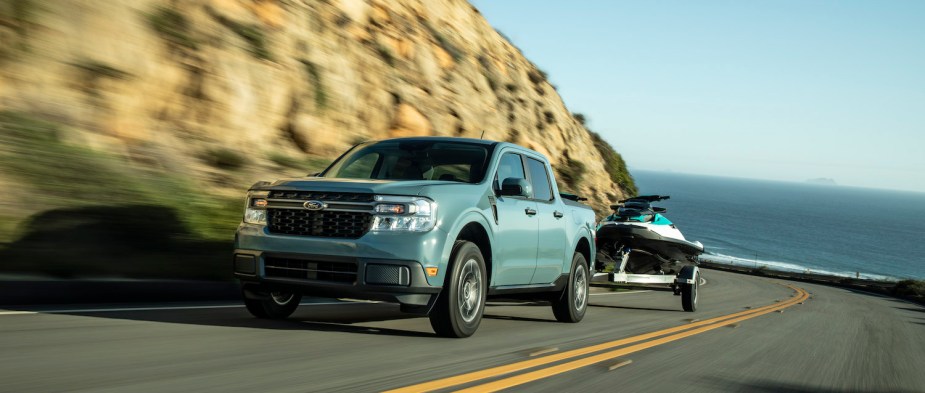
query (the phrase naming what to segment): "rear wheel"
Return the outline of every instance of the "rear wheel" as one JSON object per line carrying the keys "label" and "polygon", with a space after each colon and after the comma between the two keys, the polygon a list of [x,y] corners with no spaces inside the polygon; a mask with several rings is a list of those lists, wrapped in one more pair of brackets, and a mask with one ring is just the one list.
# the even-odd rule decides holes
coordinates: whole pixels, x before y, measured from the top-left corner
{"label": "rear wheel", "polygon": [[582,320],[587,310],[589,294],[589,281],[588,265],[584,256],[580,253],[576,252],[573,257],[571,269],[568,284],[559,298],[552,302],[552,309],[557,321],[574,323]]}
{"label": "rear wheel", "polygon": [[269,293],[269,298],[265,299],[250,299],[245,296],[244,301],[247,310],[254,316],[258,318],[269,319],[284,319],[290,316],[296,309],[301,301],[302,295],[289,292],[274,291]]}
{"label": "rear wheel", "polygon": [[699,294],[700,276],[699,272],[694,275],[694,284],[680,284],[680,288],[682,300],[682,306],[684,311],[691,312],[696,311]]}
{"label": "rear wheel", "polygon": [[471,336],[478,328],[483,315],[487,292],[487,275],[484,259],[478,247],[473,243],[466,241],[457,241],[454,247],[451,269],[448,273],[443,290],[429,316],[432,327],[439,336],[461,338]]}

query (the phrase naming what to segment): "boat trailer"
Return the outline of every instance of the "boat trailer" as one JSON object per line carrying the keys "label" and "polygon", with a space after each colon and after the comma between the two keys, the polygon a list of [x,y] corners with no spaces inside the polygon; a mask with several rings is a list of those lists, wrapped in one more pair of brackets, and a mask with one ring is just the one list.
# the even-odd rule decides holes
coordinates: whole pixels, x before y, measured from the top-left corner
{"label": "boat trailer", "polygon": [[660,291],[669,291],[681,298],[683,311],[694,312],[697,307],[699,287],[702,280],[698,266],[684,265],[676,275],[668,274],[637,274],[625,272],[628,262],[632,253],[644,254],[665,261],[660,256],[638,249],[630,249],[624,248],[619,251],[620,259],[611,272],[596,272],[593,276],[589,286],[597,287],[631,289],[640,289]]}

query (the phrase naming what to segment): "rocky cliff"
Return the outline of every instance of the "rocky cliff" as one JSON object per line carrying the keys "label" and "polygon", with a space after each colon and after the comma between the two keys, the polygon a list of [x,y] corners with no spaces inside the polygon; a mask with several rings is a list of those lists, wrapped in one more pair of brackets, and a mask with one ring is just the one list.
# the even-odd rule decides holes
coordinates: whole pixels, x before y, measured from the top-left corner
{"label": "rocky cliff", "polygon": [[[199,0],[179,1],[157,0],[68,1],[0,0],[0,110],[8,116],[4,132],[19,126],[16,119],[39,119],[55,130],[52,139],[83,155],[100,153],[119,166],[118,173],[167,174],[186,178],[196,189],[235,198],[253,181],[307,173],[359,141],[413,135],[465,136],[515,142],[546,154],[557,168],[562,188],[585,195],[597,209],[635,189],[621,158],[571,114],[543,72],[489,25],[474,7],[462,0]],[[0,175],[0,185],[21,184],[31,173],[14,163],[29,156],[20,151],[19,156],[5,156],[11,169]],[[68,166],[67,154],[47,157],[48,165]],[[0,215],[14,215],[8,205]]]}

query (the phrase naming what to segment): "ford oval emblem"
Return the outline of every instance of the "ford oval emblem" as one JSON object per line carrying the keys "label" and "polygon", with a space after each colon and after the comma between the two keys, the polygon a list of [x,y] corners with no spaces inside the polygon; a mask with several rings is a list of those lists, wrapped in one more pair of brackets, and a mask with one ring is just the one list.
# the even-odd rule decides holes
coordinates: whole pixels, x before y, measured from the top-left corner
{"label": "ford oval emblem", "polygon": [[303,207],[308,210],[315,211],[321,210],[325,208],[326,204],[320,201],[316,201],[312,200],[314,201],[308,201],[303,204]]}

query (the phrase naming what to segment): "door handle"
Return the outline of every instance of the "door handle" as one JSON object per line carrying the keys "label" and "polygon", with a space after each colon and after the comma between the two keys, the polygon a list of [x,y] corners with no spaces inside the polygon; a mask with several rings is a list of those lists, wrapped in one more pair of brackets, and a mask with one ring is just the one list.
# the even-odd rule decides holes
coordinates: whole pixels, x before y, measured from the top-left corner
{"label": "door handle", "polygon": [[564,217],[564,213],[557,211],[553,211],[555,212],[553,214],[556,219]]}
{"label": "door handle", "polygon": [[532,216],[537,214],[537,211],[534,209],[530,208],[526,208],[525,211],[526,214],[530,216]]}

